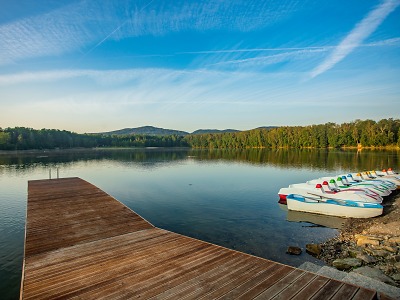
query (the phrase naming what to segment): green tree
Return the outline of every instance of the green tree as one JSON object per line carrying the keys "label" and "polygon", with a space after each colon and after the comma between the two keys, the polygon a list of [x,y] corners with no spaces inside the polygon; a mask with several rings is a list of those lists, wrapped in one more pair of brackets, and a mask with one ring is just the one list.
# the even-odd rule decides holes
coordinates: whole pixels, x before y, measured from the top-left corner
{"label": "green tree", "polygon": [[0,149],[6,150],[7,148],[8,150],[8,146],[10,142],[10,133],[6,132],[4,132],[0,131]]}

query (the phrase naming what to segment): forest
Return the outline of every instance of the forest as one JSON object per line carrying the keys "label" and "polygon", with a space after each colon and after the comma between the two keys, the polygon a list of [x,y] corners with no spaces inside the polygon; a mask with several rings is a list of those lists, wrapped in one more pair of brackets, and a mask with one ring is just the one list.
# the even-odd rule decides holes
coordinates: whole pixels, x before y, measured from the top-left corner
{"label": "forest", "polygon": [[400,147],[400,120],[391,118],[378,121],[368,120],[356,120],[352,122],[339,124],[332,123],[304,126],[284,126],[273,128],[263,128],[237,132],[180,135],[164,135],[160,136],[146,135],[113,135],[91,134],[80,134],[63,130],[47,129],[36,130],[31,128],[20,127],[0,129],[0,150],[58,149],[105,147],[181,147],[223,149],[268,148],[333,148],[356,147]]}
{"label": "forest", "polygon": [[184,140],[183,136],[172,135],[162,136],[138,135],[116,135],[86,134],[79,134],[63,130],[47,129],[36,130],[31,128],[18,127],[14,128],[0,129],[0,150],[27,150],[36,149],[40,150],[47,149],[60,149],[83,148],[106,147],[175,147],[181,146],[189,147]]}
{"label": "forest", "polygon": [[191,135],[186,136],[185,139],[192,148],[214,148],[218,149],[233,148],[322,148],[365,147],[382,147],[395,146],[400,147],[400,119],[389,119],[383,119],[377,122],[372,120],[357,120],[353,122],[340,124],[330,123],[306,126],[285,126],[269,129],[256,129],[234,133]]}

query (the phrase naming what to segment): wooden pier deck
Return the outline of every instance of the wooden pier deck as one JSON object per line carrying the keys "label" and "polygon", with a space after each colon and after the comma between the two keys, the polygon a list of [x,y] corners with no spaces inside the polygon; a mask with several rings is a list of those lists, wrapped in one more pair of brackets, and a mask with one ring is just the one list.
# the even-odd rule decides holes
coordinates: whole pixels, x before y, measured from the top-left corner
{"label": "wooden pier deck", "polygon": [[30,181],[28,185],[28,196],[24,263],[20,299],[52,299],[56,298],[109,299],[264,299],[377,299],[377,292],[320,276],[285,265],[232,250],[157,228],[152,225],[118,201],[93,185],[79,178],[66,178],[66,179]]}

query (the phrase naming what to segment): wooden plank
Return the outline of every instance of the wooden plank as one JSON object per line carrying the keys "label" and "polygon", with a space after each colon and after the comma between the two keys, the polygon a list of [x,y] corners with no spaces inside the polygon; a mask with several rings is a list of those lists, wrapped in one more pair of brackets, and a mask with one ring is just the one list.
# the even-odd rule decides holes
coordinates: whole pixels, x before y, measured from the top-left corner
{"label": "wooden plank", "polygon": [[302,276],[304,275],[304,271],[298,269],[294,269],[291,273],[288,274],[273,285],[265,290],[261,294],[254,298],[257,299],[271,299],[276,295],[283,291],[284,289],[288,288],[291,284]]}
{"label": "wooden plank", "polygon": [[353,297],[354,300],[373,300],[378,299],[377,297],[377,293],[374,291],[368,289],[360,288],[359,288],[356,293]]}
{"label": "wooden plank", "polygon": [[271,262],[258,262],[255,267],[239,274],[235,277],[229,281],[210,292],[198,298],[199,299],[216,299],[227,294],[242,284],[250,280],[254,277],[270,268],[274,264]]}
{"label": "wooden plank", "polygon": [[[77,178],[40,181],[29,181],[28,186],[28,200],[26,234],[26,244],[25,255],[29,256],[77,244],[115,236],[139,230],[154,228],[152,225],[139,216],[135,214],[128,208],[91,184]],[[88,218],[88,213],[93,218]],[[47,217],[55,214],[55,217]],[[57,214],[51,213],[56,210]],[[91,194],[95,197],[90,198]],[[32,197],[35,201],[31,202]]]}
{"label": "wooden plank", "polygon": [[[114,297],[147,299],[169,289],[174,286],[182,283],[205,272],[210,268],[213,268],[231,259],[233,254],[214,247],[201,253],[197,253],[184,261],[179,265],[180,261],[175,261],[165,265],[162,272],[158,269],[152,268],[144,270],[138,274],[132,274],[123,278],[118,282],[111,282],[106,285],[101,286],[90,292],[90,297],[98,298],[104,295]],[[122,289],[117,287],[121,285],[125,287]],[[87,294],[83,294],[83,297],[86,298]]]}
{"label": "wooden plank", "polygon": [[324,288],[319,290],[311,299],[317,300],[318,299],[329,299],[335,295],[336,293],[344,284],[345,283],[334,280],[330,280],[324,287]]}
{"label": "wooden plank", "polygon": [[317,275],[311,273],[305,272],[304,272],[303,276],[302,276],[297,279],[284,289],[276,295],[273,299],[279,300],[283,300],[290,299],[300,292],[309,283],[313,281],[317,276]]}
{"label": "wooden plank", "polygon": [[[149,250],[154,250],[154,242],[167,247],[179,241],[178,239],[171,239],[171,236],[165,235],[161,235],[150,240],[136,241],[134,246],[129,239],[125,244],[119,239],[111,239],[116,243],[106,248],[100,242],[92,243],[90,248],[84,249],[80,247],[75,248],[73,253],[70,251],[64,251],[61,257],[55,257],[51,258],[47,257],[45,261],[40,261],[32,266],[29,266],[29,270],[36,276],[40,276],[41,280],[45,279],[54,275],[61,275],[64,269],[71,270],[75,268],[79,269],[88,268],[94,265],[106,263],[108,261],[116,261],[124,259],[124,257],[128,255],[130,256],[134,255],[138,258],[143,259],[143,256],[148,255]],[[141,246],[141,253],[140,253],[134,249]],[[168,242],[170,244],[164,244],[164,242]],[[179,244],[179,246],[185,245],[187,244]]]}
{"label": "wooden plank", "polygon": [[[214,282],[208,281],[206,285],[199,285],[194,292],[187,296],[185,296],[185,299],[213,298],[217,298],[216,294],[223,295],[228,290],[232,289],[236,286],[231,284],[235,281],[238,282],[243,282],[244,278],[248,278],[260,272],[261,270],[266,268],[266,264],[260,263],[255,263],[250,261],[244,265],[240,268],[232,269],[224,273],[221,277],[217,278]],[[210,293],[214,293],[213,297]]]}
{"label": "wooden plank", "polygon": [[284,268],[285,267],[279,264],[272,264],[269,268],[264,270],[249,280],[238,286],[222,297],[219,299],[237,299],[238,297],[246,292],[255,286],[259,284],[267,278]]}
{"label": "wooden plank", "polygon": [[64,178],[66,179],[30,181],[28,185],[28,197],[24,265],[20,299],[52,298],[111,299],[127,298],[132,299],[175,299],[179,298],[192,299],[290,299],[328,298],[337,299],[374,299],[376,292],[349,285],[264,259],[245,254],[164,230],[155,227],[118,201],[93,185],[78,178]]}
{"label": "wooden plank", "polygon": [[70,261],[79,257],[88,257],[92,255],[96,255],[105,251],[124,251],[124,247],[128,247],[131,252],[135,249],[133,248],[146,247],[154,238],[156,243],[160,243],[166,240],[175,239],[177,241],[178,237],[167,231],[159,230],[155,228],[126,234],[110,238],[73,246],[68,248],[39,254],[32,257],[27,257],[26,259],[30,264],[31,268],[35,266],[35,264],[39,264],[38,267],[42,267],[44,265],[50,265],[51,263],[58,264]]}
{"label": "wooden plank", "polygon": [[286,266],[282,266],[282,268],[281,268],[272,274],[269,274],[269,276],[265,277],[265,279],[257,285],[247,291],[239,297],[236,299],[252,299],[259,295],[260,294],[266,289],[267,289],[272,286],[277,282],[283,277],[289,274],[293,271],[293,268]]}
{"label": "wooden plank", "polygon": [[294,300],[299,299],[310,299],[322,288],[331,280],[325,277],[316,276],[313,280],[306,285],[303,289],[292,298],[290,298]]}
{"label": "wooden plank", "polygon": [[353,285],[347,284],[343,284],[337,292],[331,299],[332,300],[350,299],[354,296],[358,289],[358,287]]}
{"label": "wooden plank", "polygon": [[170,288],[152,299],[171,299],[169,298],[179,299],[189,295],[194,294],[199,292],[202,293],[210,288],[215,289],[214,285],[216,284],[226,276],[227,276],[236,270],[241,270],[245,268],[247,264],[247,260],[241,257],[237,256],[232,258],[223,264],[219,264],[216,268],[213,268],[196,277],[193,277],[189,280],[183,283]]}
{"label": "wooden plank", "polygon": [[161,245],[157,250],[147,251],[138,256],[131,256],[129,253],[122,258],[114,258],[105,262],[100,265],[94,265],[84,268],[79,267],[68,269],[67,273],[60,274],[55,274],[50,278],[33,282],[32,284],[27,285],[27,290],[32,291],[32,295],[46,297],[46,295],[51,295],[54,297],[61,297],[72,292],[74,289],[83,290],[93,285],[98,285],[119,279],[139,270],[154,267],[163,269],[163,264],[176,260],[182,257],[187,257],[207,246],[188,242],[186,244],[180,243],[173,248],[168,245]]}

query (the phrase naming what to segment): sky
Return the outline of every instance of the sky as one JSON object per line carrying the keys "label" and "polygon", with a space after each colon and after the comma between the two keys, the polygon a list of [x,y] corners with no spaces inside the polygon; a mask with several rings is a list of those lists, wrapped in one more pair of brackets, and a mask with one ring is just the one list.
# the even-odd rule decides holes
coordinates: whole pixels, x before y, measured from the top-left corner
{"label": "sky", "polygon": [[331,122],[339,124],[364,119],[400,118],[400,0],[242,0],[91,0],[77,1],[43,0],[39,1],[23,0],[14,1],[0,0],[0,127],[4,128],[17,126],[67,130],[80,133],[101,132],[148,125],[191,132],[197,129],[231,129],[246,130],[262,126],[301,126]]}

